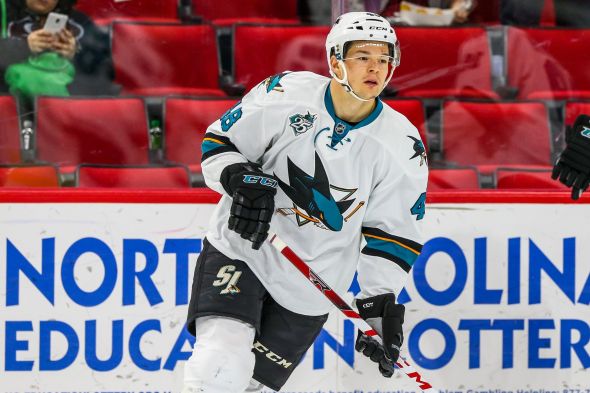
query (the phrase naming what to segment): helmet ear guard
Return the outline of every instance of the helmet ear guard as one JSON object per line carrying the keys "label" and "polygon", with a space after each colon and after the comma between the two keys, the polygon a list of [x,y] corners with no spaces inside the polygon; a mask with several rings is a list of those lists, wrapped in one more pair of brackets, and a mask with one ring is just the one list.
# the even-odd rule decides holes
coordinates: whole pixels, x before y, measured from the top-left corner
{"label": "helmet ear guard", "polygon": [[[392,77],[395,69],[400,63],[401,52],[399,42],[395,33],[389,22],[384,18],[376,14],[367,12],[351,12],[342,15],[337,19],[329,33],[326,40],[326,52],[330,75],[339,83],[352,95],[356,98],[362,101],[369,101],[358,96],[353,90],[348,81],[348,77],[346,67],[344,60],[347,50],[351,42],[356,41],[371,41],[382,42],[388,44],[390,55],[393,59],[392,65],[384,84],[383,88],[388,84]],[[333,54],[343,70],[343,78],[338,78],[332,69],[331,60]]]}

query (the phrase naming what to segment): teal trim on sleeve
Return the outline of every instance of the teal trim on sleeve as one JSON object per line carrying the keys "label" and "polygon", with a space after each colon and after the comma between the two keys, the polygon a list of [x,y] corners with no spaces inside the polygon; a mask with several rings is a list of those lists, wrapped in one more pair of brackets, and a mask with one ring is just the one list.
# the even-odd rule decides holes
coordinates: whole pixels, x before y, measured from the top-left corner
{"label": "teal trim on sleeve", "polygon": [[224,146],[224,144],[217,143],[212,141],[203,141],[201,146],[202,154],[204,154],[208,153],[213,150],[222,146]]}
{"label": "teal trim on sleeve", "polygon": [[367,243],[366,247],[383,252],[392,256],[392,257],[396,257],[406,262],[409,266],[413,265],[418,256],[418,254],[406,248],[401,245],[389,241],[378,239],[373,238],[365,236],[365,239]]}

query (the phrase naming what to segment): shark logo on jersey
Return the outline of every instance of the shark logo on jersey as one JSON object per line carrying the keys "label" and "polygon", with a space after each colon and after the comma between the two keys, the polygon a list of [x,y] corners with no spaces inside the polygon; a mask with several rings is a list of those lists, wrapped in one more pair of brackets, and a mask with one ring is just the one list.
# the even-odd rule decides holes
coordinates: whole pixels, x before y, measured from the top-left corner
{"label": "shark logo on jersey", "polygon": [[318,115],[312,114],[308,111],[306,115],[296,114],[289,117],[290,125],[294,132],[296,136],[300,135],[312,128],[315,121]]}
{"label": "shark logo on jersey", "polygon": [[272,91],[284,92],[284,90],[281,84],[280,85],[280,80],[289,72],[285,72],[278,74],[268,77],[263,83],[266,89],[266,92],[269,93]]}
{"label": "shark logo on jersey", "polygon": [[[294,204],[294,208],[286,208],[278,209],[280,213],[284,215],[295,214],[299,227],[311,222],[322,228],[340,232],[344,223],[363,206],[365,202],[360,202],[357,207],[345,218],[341,215],[350,208],[356,199],[348,199],[357,191],[331,186],[322,162],[316,151],[315,156],[315,168],[314,177],[308,174],[297,166],[288,158],[289,184],[285,183],[275,173],[281,188]],[[331,189],[349,191],[344,197],[337,202],[331,193]]]}
{"label": "shark logo on jersey", "polygon": [[583,126],[583,131],[582,129],[581,134],[583,137],[590,138],[590,128],[589,128],[585,126]]}
{"label": "shark logo on jersey", "polygon": [[410,157],[410,161],[411,160],[415,158],[420,157],[420,164],[418,165],[422,166],[424,163],[428,164],[427,161],[427,156],[426,154],[424,145],[421,140],[418,139],[412,136],[408,135],[408,137],[414,141],[413,147],[414,153],[414,155]]}

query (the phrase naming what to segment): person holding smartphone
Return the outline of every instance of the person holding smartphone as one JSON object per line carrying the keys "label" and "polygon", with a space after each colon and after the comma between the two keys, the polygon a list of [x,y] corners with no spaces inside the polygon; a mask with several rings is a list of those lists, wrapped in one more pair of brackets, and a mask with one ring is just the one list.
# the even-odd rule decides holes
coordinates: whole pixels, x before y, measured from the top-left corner
{"label": "person holding smartphone", "polygon": [[[41,16],[38,20],[39,24],[43,22],[43,27],[28,34],[27,39],[28,46],[32,53],[40,53],[44,51],[54,51],[66,58],[71,59],[74,57],[78,43],[72,32],[75,31],[79,34],[79,28],[75,22],[69,23],[69,19],[67,15],[53,12],[57,6],[60,0],[50,0],[46,1],[36,0],[26,0],[27,9],[36,14]],[[54,15],[61,15],[62,24],[54,31],[47,30],[48,22],[61,20],[58,18],[49,18]],[[13,24],[12,26],[17,33],[20,28],[27,26],[22,24]],[[70,1],[70,4],[74,2]]]}
{"label": "person holding smartphone", "polygon": [[89,17],[74,8],[78,0],[6,0],[7,25],[6,38],[0,39],[0,93],[8,92],[8,86],[4,78],[6,69],[11,65],[25,61],[29,58],[47,52],[54,52],[71,62],[75,70],[74,80],[68,87],[70,94],[90,95],[95,94],[116,94],[117,88],[112,84],[113,72],[109,46],[109,37],[96,26]]}
{"label": "person holding smartphone", "polygon": [[[454,13],[453,24],[468,23],[470,14],[476,6],[477,2],[476,0],[406,0],[411,3],[422,6],[445,9],[452,9]],[[392,17],[394,13],[399,12],[401,0],[387,0],[380,13],[380,14],[387,17]]]}

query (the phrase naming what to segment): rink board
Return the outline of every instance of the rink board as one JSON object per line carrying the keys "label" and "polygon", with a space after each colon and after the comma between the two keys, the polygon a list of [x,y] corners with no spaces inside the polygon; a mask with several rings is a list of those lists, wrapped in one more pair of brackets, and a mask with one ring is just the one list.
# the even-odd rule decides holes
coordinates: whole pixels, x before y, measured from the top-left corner
{"label": "rink board", "polygon": [[[44,196],[0,199],[0,392],[179,392],[181,385],[183,363],[190,352],[191,338],[183,328],[196,258],[215,202],[215,197],[195,198],[127,194],[122,197],[89,193],[84,197]],[[494,204],[494,198],[467,198],[458,203],[447,202],[449,198],[434,198],[424,219],[427,239],[422,256],[416,263],[401,300],[407,304],[404,353],[428,379],[444,390],[456,392],[531,392],[590,393],[590,251],[590,204],[553,203],[553,199],[510,202],[505,198]],[[354,327],[335,312],[283,391],[288,392],[417,392],[414,383],[399,373],[391,380],[382,379],[371,363],[354,352]],[[357,288],[353,285],[346,297],[350,300]]]}

